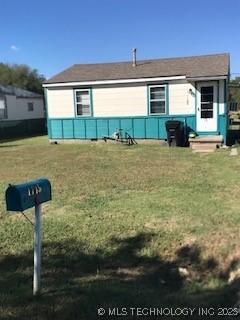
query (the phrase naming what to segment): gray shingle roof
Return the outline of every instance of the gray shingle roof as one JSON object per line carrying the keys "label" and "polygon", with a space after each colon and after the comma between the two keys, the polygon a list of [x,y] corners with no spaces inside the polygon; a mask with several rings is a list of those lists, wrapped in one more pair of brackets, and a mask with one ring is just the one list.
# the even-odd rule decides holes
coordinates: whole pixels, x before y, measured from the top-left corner
{"label": "gray shingle roof", "polygon": [[43,96],[39,94],[23,89],[19,88],[9,85],[1,85],[0,83],[0,93],[11,95],[13,95],[20,98],[42,98]]}
{"label": "gray shingle roof", "polygon": [[185,76],[189,78],[199,77],[220,76],[224,76],[228,75],[229,69],[229,54],[224,53],[220,54],[198,56],[174,58],[137,61],[137,66],[133,67],[131,61],[125,62],[108,63],[88,64],[76,64],[62,72],[54,76],[44,83],[54,83],[75,82],[88,81],[111,80],[143,78],[169,76]]}

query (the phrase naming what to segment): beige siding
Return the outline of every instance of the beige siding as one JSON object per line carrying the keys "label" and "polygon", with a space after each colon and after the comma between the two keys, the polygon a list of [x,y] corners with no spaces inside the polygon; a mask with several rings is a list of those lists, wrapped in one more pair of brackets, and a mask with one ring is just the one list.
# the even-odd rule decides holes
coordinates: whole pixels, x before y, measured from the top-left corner
{"label": "beige siding", "polygon": [[[8,95],[6,95],[7,115],[7,119],[5,120],[17,120],[32,119],[43,118],[44,116],[44,106],[43,99],[33,98],[16,98],[16,96]],[[33,111],[28,111],[28,104],[29,102],[33,103]]]}
{"label": "beige siding", "polygon": [[[92,89],[93,105],[93,109],[94,117],[110,117],[133,116],[144,116],[148,115],[147,102],[147,84],[134,84],[124,85],[108,85],[108,87],[98,86]],[[180,80],[169,83],[169,115],[195,114],[195,98],[196,90],[194,83],[190,83],[185,81]],[[66,118],[75,117],[74,96],[74,88],[67,88],[63,89],[59,88],[57,89],[47,89],[48,109],[48,116],[51,118]],[[224,80],[219,80],[219,112],[221,115],[224,111]]]}
{"label": "beige siding", "polygon": [[[169,86],[169,114],[195,114],[195,87],[190,83],[170,83]],[[189,90],[191,89],[192,91]]]}
{"label": "beige siding", "polygon": [[93,100],[94,116],[98,117],[103,116],[134,116],[147,115],[147,89],[145,85],[133,86],[113,86],[106,88],[93,88]]}
{"label": "beige siding", "polygon": [[74,107],[74,100],[73,89],[47,89],[48,112],[49,119],[50,118],[73,117],[75,116]]}

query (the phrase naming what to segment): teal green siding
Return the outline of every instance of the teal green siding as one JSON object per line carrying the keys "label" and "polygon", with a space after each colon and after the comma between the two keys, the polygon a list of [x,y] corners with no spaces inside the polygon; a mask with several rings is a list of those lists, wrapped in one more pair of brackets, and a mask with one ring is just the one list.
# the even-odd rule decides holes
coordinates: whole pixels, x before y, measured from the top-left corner
{"label": "teal green siding", "polygon": [[101,120],[97,120],[97,138],[102,138],[102,136],[108,135],[108,121],[103,119],[99,119]]}
{"label": "teal green siding", "polygon": [[152,117],[145,119],[146,127],[146,134],[145,138],[148,139],[159,139],[158,121],[158,118]]}
{"label": "teal green siding", "polygon": [[132,131],[134,131],[133,124],[133,120],[130,118],[122,118],[124,119],[120,119],[120,128],[124,130],[122,131],[128,132],[129,135],[133,136],[134,132]]}
{"label": "teal green siding", "polygon": [[63,131],[63,136],[65,139],[70,138],[73,136],[74,136],[73,131],[74,126],[73,125],[73,120],[64,120],[62,121]]}
{"label": "teal green siding", "polygon": [[227,128],[228,116],[226,115],[219,115],[219,132],[222,136],[223,134],[224,139],[225,144],[227,140]]}
{"label": "teal green siding", "polygon": [[134,133],[134,137],[138,139],[142,138],[146,136],[146,123],[145,119],[137,118],[135,119],[133,119],[133,125]]}
{"label": "teal green siding", "polygon": [[[167,136],[167,135],[165,127],[165,123],[168,119],[169,120],[173,118],[158,118],[158,128],[159,132],[158,134],[159,138],[162,138],[162,136],[165,140]],[[181,121],[183,120],[182,118]]]}
{"label": "teal green siding", "polygon": [[73,136],[77,139],[84,139],[86,138],[86,134],[85,121],[81,119],[75,119],[74,121],[73,119],[74,132],[75,136]]}
{"label": "teal green siding", "polygon": [[109,124],[108,127],[108,136],[110,131],[111,133],[111,134],[117,130],[115,129],[121,128],[120,119],[121,118],[109,118],[105,119],[107,120]]}
{"label": "teal green siding", "polygon": [[112,135],[116,130],[120,128],[129,133],[132,137],[140,139],[166,139],[167,135],[165,127],[165,122],[168,120],[178,120],[183,121],[190,130],[195,130],[195,115],[180,115],[176,116],[133,117],[113,118],[90,118],[78,119],[74,118],[66,119],[49,119],[49,139],[100,139],[104,136]]}
{"label": "teal green siding", "polygon": [[[137,139],[166,139],[167,135],[165,127],[165,122],[168,120],[178,120],[184,122],[185,127],[187,132],[196,130],[196,126],[195,115],[178,115],[174,116],[135,117],[113,118],[94,118],[74,119],[76,118],[68,119],[49,119],[49,139],[100,139],[104,136],[112,135],[116,130],[120,128],[129,133],[133,137]],[[219,127],[217,132],[212,133],[201,133],[201,135],[206,134],[206,135],[213,134],[220,134],[224,136],[224,141],[226,141],[227,127],[227,116],[223,114],[224,115],[219,115]]]}
{"label": "teal green siding", "polygon": [[62,125],[63,119],[62,119],[51,121],[51,119],[49,119],[49,129],[51,130],[49,130],[51,134],[50,137],[53,139],[60,139],[64,138],[63,131],[63,127]]}
{"label": "teal green siding", "polygon": [[90,119],[86,121],[86,139],[92,139],[92,138],[96,139],[97,137],[97,125],[96,127],[97,121],[94,119]]}

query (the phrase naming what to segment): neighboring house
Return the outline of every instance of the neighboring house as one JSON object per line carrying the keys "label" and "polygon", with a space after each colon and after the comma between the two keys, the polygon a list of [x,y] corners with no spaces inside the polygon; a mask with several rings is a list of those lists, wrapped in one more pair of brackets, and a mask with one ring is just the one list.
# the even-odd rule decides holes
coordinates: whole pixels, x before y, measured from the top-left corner
{"label": "neighboring house", "polygon": [[164,122],[171,119],[183,121],[189,131],[193,130],[200,135],[222,135],[226,142],[227,122],[227,86],[229,78],[229,54],[216,54],[212,55],[140,61],[135,64],[131,62],[88,64],[77,64],[53,77],[44,83],[48,114],[48,129],[49,139],[55,140],[66,139],[100,139],[105,135],[111,135],[118,127],[128,132],[135,139],[166,139],[167,135]]}
{"label": "neighboring house", "polygon": [[45,122],[44,101],[43,96],[23,89],[17,88],[13,86],[4,86],[0,84],[0,138],[21,135],[28,135],[36,133],[43,133],[45,129]]}

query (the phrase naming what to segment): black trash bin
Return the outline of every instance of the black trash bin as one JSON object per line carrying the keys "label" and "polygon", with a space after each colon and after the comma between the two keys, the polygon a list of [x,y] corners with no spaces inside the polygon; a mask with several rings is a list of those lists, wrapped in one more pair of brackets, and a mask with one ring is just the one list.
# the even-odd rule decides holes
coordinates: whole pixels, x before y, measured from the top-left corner
{"label": "black trash bin", "polygon": [[180,121],[174,120],[169,120],[164,124],[166,125],[167,137],[167,141],[169,146],[184,146],[185,142],[185,138],[184,123]]}

